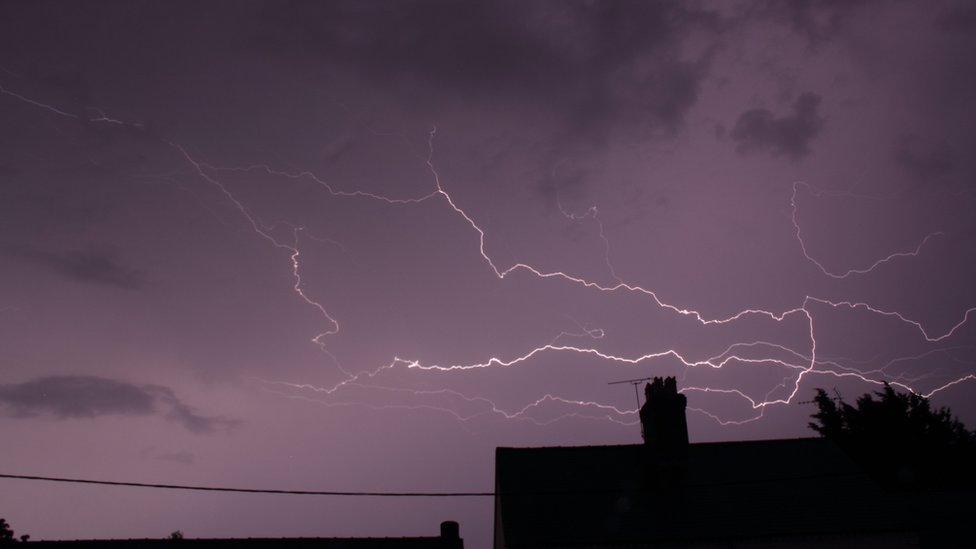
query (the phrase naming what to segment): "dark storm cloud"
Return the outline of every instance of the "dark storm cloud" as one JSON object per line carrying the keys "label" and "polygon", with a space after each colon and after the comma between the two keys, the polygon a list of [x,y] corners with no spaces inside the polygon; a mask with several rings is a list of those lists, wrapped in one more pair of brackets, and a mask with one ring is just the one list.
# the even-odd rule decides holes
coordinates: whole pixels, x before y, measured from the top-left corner
{"label": "dark storm cloud", "polygon": [[597,159],[613,141],[638,142],[677,134],[697,101],[725,24],[719,15],[676,1],[600,2],[553,2],[420,0],[394,3],[334,2],[269,3],[251,35],[251,44],[285,64],[308,63],[350,75],[369,88],[385,90],[401,103],[428,116],[441,116],[445,106],[462,102],[465,108],[502,106],[506,112],[533,112],[547,121],[542,149],[537,156],[539,178],[532,185],[548,205],[584,194],[590,170],[584,168],[552,172],[552,167],[566,158]]}
{"label": "dark storm cloud", "polygon": [[788,23],[795,31],[805,36],[810,43],[814,45],[829,40],[838,34],[851,17],[860,9],[872,3],[874,0],[761,0],[756,3],[757,12]]}
{"label": "dark storm cloud", "polygon": [[202,416],[177,398],[171,388],[155,385],[135,385],[127,382],[96,376],[75,375],[71,376],[47,376],[20,383],[0,385],[0,403],[7,415],[15,417],[30,417],[48,413],[59,419],[76,418],[91,418],[107,415],[145,416],[159,414],[195,433],[207,433],[234,426],[236,422],[222,418]]}
{"label": "dark storm cloud", "polygon": [[59,275],[81,282],[111,286],[122,289],[133,290],[144,288],[146,284],[146,275],[144,271],[127,267],[121,263],[114,252],[105,250],[50,252],[27,246],[6,244],[0,246],[0,254],[12,258],[41,267]]}
{"label": "dark storm cloud", "polygon": [[970,33],[976,29],[976,6],[969,4],[954,6],[947,9],[937,18],[936,23],[938,28],[942,30],[964,34]]}
{"label": "dark storm cloud", "polygon": [[926,140],[915,134],[909,134],[899,139],[895,146],[894,159],[898,164],[916,178],[923,181],[940,177],[951,173],[955,167],[955,154],[948,142],[944,140],[936,141]]}
{"label": "dark storm cloud", "polygon": [[820,133],[825,119],[818,113],[821,97],[812,93],[804,93],[794,102],[792,114],[777,117],[767,109],[755,109],[749,110],[740,115],[731,132],[731,137],[737,144],[737,151],[742,154],[764,151],[776,156],[784,155],[795,161],[801,159],[810,152],[809,143]]}
{"label": "dark storm cloud", "polygon": [[178,399],[170,388],[156,385],[146,385],[143,389],[153,395],[166,411],[163,416],[170,420],[177,422],[193,433],[208,433],[220,429],[226,430],[237,426],[240,422],[224,418],[203,416],[195,412],[193,408]]}
{"label": "dark storm cloud", "polygon": [[61,418],[93,417],[108,414],[147,415],[154,412],[154,396],[143,389],[127,383],[105,378],[90,376],[53,376],[40,378],[17,384],[0,385],[0,401],[7,406],[7,411],[13,415],[26,416],[47,412]]}
{"label": "dark storm cloud", "polygon": [[623,118],[673,132],[696,100],[708,57],[707,53],[686,60],[676,51],[689,33],[699,29],[714,31],[720,25],[717,16],[678,2],[462,2],[431,0],[389,3],[348,2],[269,4],[250,38],[261,51],[290,58],[305,57],[350,71],[370,82],[392,88],[415,101],[433,103],[448,93],[495,101],[500,94],[530,100],[557,110],[577,132],[595,131]]}

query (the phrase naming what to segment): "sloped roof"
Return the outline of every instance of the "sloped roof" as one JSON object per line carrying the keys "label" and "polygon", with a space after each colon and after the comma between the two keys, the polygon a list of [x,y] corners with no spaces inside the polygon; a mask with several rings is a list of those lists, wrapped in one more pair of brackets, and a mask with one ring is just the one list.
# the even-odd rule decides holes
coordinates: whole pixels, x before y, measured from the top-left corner
{"label": "sloped roof", "polygon": [[502,494],[496,504],[496,522],[500,519],[505,545],[629,544],[651,541],[725,539],[907,530],[902,501],[884,492],[830,441],[812,438],[802,439],[690,444],[685,460],[657,462],[645,445],[526,448],[497,448],[496,453],[496,490]]}

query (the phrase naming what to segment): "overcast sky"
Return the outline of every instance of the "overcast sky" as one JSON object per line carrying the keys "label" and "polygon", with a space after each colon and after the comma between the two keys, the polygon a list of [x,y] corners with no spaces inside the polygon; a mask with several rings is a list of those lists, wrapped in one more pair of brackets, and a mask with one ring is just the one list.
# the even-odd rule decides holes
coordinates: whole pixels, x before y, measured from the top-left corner
{"label": "overcast sky", "polygon": [[[608,381],[676,374],[688,400],[692,442],[806,436],[814,388],[823,387],[852,399],[886,380],[926,395],[976,425],[976,316],[974,191],[976,10],[967,2],[809,2],[0,2],[0,472],[134,481],[321,490],[412,491],[490,491],[495,446],[637,443],[640,438],[633,387]],[[0,516],[33,538],[160,537],[180,528],[188,537],[434,535],[441,520],[457,519],[469,548],[485,548],[491,541],[492,502],[483,500],[386,500],[180,493],[4,480],[0,486]]]}

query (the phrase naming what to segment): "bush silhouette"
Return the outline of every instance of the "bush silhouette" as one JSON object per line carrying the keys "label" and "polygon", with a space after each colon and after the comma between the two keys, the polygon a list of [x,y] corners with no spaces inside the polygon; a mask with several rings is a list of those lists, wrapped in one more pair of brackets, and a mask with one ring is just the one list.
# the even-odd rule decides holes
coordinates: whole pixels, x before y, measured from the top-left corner
{"label": "bush silhouette", "polygon": [[9,524],[4,518],[0,518],[0,545],[9,544],[15,542],[14,533]]}
{"label": "bush silhouette", "polygon": [[818,389],[814,401],[818,408],[809,427],[821,435],[833,441],[870,472],[874,473],[880,480],[904,487],[918,487],[948,485],[974,480],[967,466],[976,456],[976,434],[970,431],[946,408],[932,409],[928,399],[917,394],[897,392],[887,383],[881,391],[860,396],[854,405],[846,403],[841,397],[831,398],[824,389]]}

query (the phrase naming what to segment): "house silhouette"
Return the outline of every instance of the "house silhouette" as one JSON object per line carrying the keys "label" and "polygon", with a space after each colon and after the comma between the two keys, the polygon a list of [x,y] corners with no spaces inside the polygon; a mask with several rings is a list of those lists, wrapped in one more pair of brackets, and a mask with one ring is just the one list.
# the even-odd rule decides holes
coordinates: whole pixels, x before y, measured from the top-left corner
{"label": "house silhouette", "polygon": [[458,522],[446,521],[441,523],[439,536],[424,537],[376,538],[329,538],[311,537],[289,538],[203,538],[169,539],[133,539],[30,541],[27,547],[58,549],[279,549],[463,549],[463,540],[460,536]]}
{"label": "house silhouette", "polygon": [[646,401],[639,412],[644,443],[633,445],[496,449],[495,549],[530,547],[866,547],[917,547],[920,539],[901,496],[885,491],[831,441],[820,438],[689,444],[685,415],[686,397],[678,392],[675,378],[656,378],[645,387]]}

